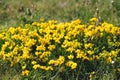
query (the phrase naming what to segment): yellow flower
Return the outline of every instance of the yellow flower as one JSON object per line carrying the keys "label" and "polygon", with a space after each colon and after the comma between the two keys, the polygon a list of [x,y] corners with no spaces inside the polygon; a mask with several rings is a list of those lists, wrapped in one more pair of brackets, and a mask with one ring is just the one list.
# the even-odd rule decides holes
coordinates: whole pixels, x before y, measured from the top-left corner
{"label": "yellow flower", "polygon": [[71,22],[72,25],[76,25],[81,23],[81,21],[82,20],[78,19]]}
{"label": "yellow flower", "polygon": [[85,49],[92,48],[93,46],[93,44],[91,43],[86,43],[88,44],[84,44]]}
{"label": "yellow flower", "polygon": [[67,49],[65,50],[72,53],[75,49],[72,47],[68,47],[70,48]]}
{"label": "yellow flower", "polygon": [[40,65],[39,64],[35,64],[33,67],[33,69],[41,68],[40,67]]}
{"label": "yellow flower", "polygon": [[60,43],[60,38],[54,37],[52,38],[54,39],[56,43]]}
{"label": "yellow flower", "polygon": [[72,68],[70,69],[75,69],[77,67],[77,63],[76,63],[72,61],[69,61],[65,64],[70,67]]}
{"label": "yellow flower", "polygon": [[68,58],[69,59],[73,59],[75,57],[73,55],[69,55]]}
{"label": "yellow flower", "polygon": [[40,56],[40,60],[41,59],[45,60],[45,57],[49,56],[51,53],[50,51],[45,51],[47,52],[43,52]]}
{"label": "yellow flower", "polygon": [[35,61],[30,62],[34,65],[38,62]]}
{"label": "yellow flower", "polygon": [[109,63],[113,62],[112,61],[111,57],[107,57],[109,58],[106,58],[106,61]]}
{"label": "yellow flower", "polygon": [[50,64],[54,64],[55,61],[53,60],[51,60],[47,63]]}
{"label": "yellow flower", "polygon": [[112,50],[111,52],[111,56],[117,57],[118,51],[116,51]]}
{"label": "yellow flower", "polygon": [[55,45],[49,45],[48,48],[51,52],[54,48],[55,50]]}
{"label": "yellow flower", "polygon": [[72,63],[71,69],[75,69],[77,67],[77,63]]}
{"label": "yellow flower", "polygon": [[48,70],[53,70],[53,67],[52,66],[48,66],[47,69]]}
{"label": "yellow flower", "polygon": [[26,67],[25,64],[24,66],[22,66],[23,71]]}
{"label": "yellow flower", "polygon": [[16,46],[15,48],[14,46],[13,53],[16,54],[18,53],[18,50],[21,50]]}
{"label": "yellow flower", "polygon": [[0,35],[0,39],[2,39],[4,37],[1,33]]}
{"label": "yellow flower", "polygon": [[30,35],[32,37],[38,37],[39,36],[37,32],[37,30],[33,30],[35,31],[29,31],[28,35]]}
{"label": "yellow flower", "polygon": [[48,63],[48,64],[52,64],[56,66],[61,65],[63,64],[65,60],[64,56],[58,56],[60,57],[56,60],[50,60]]}
{"label": "yellow flower", "polygon": [[6,50],[6,49],[10,43],[11,42],[7,42],[7,40],[3,46],[2,44],[2,51]]}
{"label": "yellow flower", "polygon": [[94,51],[89,51],[91,50],[87,51],[89,55],[93,55],[94,53]]}
{"label": "yellow flower", "polygon": [[33,21],[32,26],[36,26],[38,22],[34,22]]}
{"label": "yellow flower", "polygon": [[30,71],[29,70],[26,70],[22,71],[22,73],[23,76],[28,76],[28,75]]}
{"label": "yellow flower", "polygon": [[12,34],[14,34],[16,30],[14,27],[10,27],[8,31]]}
{"label": "yellow flower", "polygon": [[46,67],[48,66],[40,66],[40,69],[47,70],[53,70],[53,67],[51,66]]}
{"label": "yellow flower", "polygon": [[36,57],[37,56],[42,54],[42,52],[35,52]]}
{"label": "yellow flower", "polygon": [[25,46],[30,47],[32,47],[34,44],[35,46],[36,40],[32,39],[28,39],[30,40],[26,41]]}
{"label": "yellow flower", "polygon": [[94,22],[97,21],[97,18],[94,18],[90,19],[90,22]]}
{"label": "yellow flower", "polygon": [[43,45],[39,45],[41,46],[37,46],[36,50],[40,50],[41,52],[41,50],[45,51],[46,49],[47,48]]}
{"label": "yellow flower", "polygon": [[89,37],[93,36],[94,32],[92,31],[87,31],[86,33],[85,31],[85,35],[86,37],[91,36]]}
{"label": "yellow flower", "polygon": [[30,58],[29,53],[30,49],[28,47],[24,47],[23,50],[22,58],[25,59]]}
{"label": "yellow flower", "polygon": [[75,51],[77,54],[76,58],[83,58],[87,56],[85,54],[84,51],[78,49]]}
{"label": "yellow flower", "polygon": [[64,56],[59,56],[58,61],[59,61],[59,65],[63,64],[65,60]]}
{"label": "yellow flower", "polygon": [[20,34],[14,34],[14,35],[10,37],[13,39],[17,39],[15,40],[21,39],[21,38]]}
{"label": "yellow flower", "polygon": [[95,57],[97,60],[100,59],[100,58],[97,54]]}
{"label": "yellow flower", "polygon": [[55,20],[50,20],[49,22],[48,20],[48,24],[52,25],[53,24],[58,22]]}

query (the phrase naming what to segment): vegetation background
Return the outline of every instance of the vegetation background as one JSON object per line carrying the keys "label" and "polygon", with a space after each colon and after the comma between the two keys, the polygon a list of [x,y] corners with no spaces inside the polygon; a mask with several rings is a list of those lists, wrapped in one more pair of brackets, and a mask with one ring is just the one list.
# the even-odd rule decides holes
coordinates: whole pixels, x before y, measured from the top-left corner
{"label": "vegetation background", "polygon": [[[86,23],[88,22],[90,18],[95,17],[100,18],[101,21],[106,21],[115,25],[120,26],[120,0],[82,0],[0,0],[0,29],[4,29],[8,28],[12,26],[18,26],[31,23],[35,21],[43,20],[44,19],[46,21],[54,19],[60,22],[65,22],[74,20],[79,18],[80,20],[81,18],[82,23]],[[6,62],[1,61],[0,64],[0,80],[18,80],[22,79],[20,75],[19,74],[19,67],[15,68],[17,69],[12,68],[8,68],[10,67],[6,64]],[[113,73],[106,72],[104,76],[102,76],[101,80],[112,80],[113,75],[114,71]],[[41,80],[40,78],[42,74],[42,73],[38,75],[36,74],[35,76],[31,74],[30,79]],[[41,72],[35,71],[32,73],[39,73]],[[29,79],[25,78],[23,79],[27,80]],[[102,65],[105,66],[107,65]],[[100,69],[103,70],[105,69]],[[37,76],[36,78],[34,77]]]}
{"label": "vegetation background", "polygon": [[119,20],[120,22],[120,1],[118,0],[114,0],[114,2],[111,0],[0,0],[0,25],[5,26],[10,26],[19,25],[23,23],[30,23],[34,21],[38,21],[42,18],[44,18],[46,20],[54,19],[60,21],[70,21],[79,18],[84,22],[87,22],[90,18],[95,17],[100,17],[101,19],[101,20],[113,23],[117,25],[120,25]]}

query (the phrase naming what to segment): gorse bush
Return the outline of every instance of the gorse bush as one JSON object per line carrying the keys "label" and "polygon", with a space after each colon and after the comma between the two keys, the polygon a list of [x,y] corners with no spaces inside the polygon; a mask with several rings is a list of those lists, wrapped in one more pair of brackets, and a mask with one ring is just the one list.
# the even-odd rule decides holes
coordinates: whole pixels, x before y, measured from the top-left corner
{"label": "gorse bush", "polygon": [[[93,78],[95,79],[99,79],[93,75],[97,75],[102,76],[102,72],[104,73],[108,70],[107,67],[108,66],[110,72],[114,71],[114,74],[116,74],[113,79],[118,78],[117,75],[119,74],[120,68],[120,27],[115,26],[106,22],[101,23],[97,18],[94,18],[90,19],[89,23],[85,24],[81,23],[81,20],[79,19],[69,22],[64,22],[58,23],[57,21],[53,20],[47,21],[49,22],[44,22],[44,19],[39,22],[34,22],[31,24],[26,24],[25,26],[16,28],[12,27],[5,31],[0,33],[0,57],[3,61],[7,61],[9,62],[11,67],[13,66],[17,66],[18,65],[22,75],[27,77],[28,79],[32,75],[33,71],[40,70],[40,74],[46,72],[50,74],[44,74],[44,77],[41,77],[42,80],[45,79],[49,79],[54,80],[59,78],[60,80],[62,79],[69,80],[67,79],[74,80],[78,80],[83,79],[88,80],[88,79],[92,80]],[[101,65],[104,67],[103,69],[100,67]],[[115,69],[111,71],[110,69]],[[101,72],[100,70],[104,70]]]}

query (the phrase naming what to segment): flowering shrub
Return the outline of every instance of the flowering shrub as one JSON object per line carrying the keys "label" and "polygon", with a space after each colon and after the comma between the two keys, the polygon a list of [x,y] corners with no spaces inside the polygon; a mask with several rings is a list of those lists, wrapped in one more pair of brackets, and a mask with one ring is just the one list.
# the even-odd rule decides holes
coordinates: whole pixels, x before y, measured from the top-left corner
{"label": "flowering shrub", "polygon": [[[79,76],[78,71],[76,70],[80,70],[82,73],[82,69],[81,67],[84,62],[84,67],[85,65],[89,69],[85,71],[87,72],[91,72],[96,70],[91,68],[98,65],[99,64],[94,62],[104,61],[107,65],[108,64],[118,63],[120,58],[120,27],[114,26],[113,24],[105,23],[107,22],[101,23],[96,23],[98,22],[96,18],[90,19],[90,23],[86,24],[82,24],[80,20],[78,19],[71,22],[58,23],[57,21],[53,20],[51,20],[47,22],[42,21],[40,22],[34,22],[31,24],[27,24],[23,27],[16,27],[18,28],[11,27],[6,31],[0,33],[0,58],[2,59],[10,62],[11,66],[13,66],[18,63],[20,64],[22,72],[22,75],[29,75],[30,71],[34,69],[39,69],[49,71],[57,71],[62,68],[63,71],[67,70],[70,71],[75,71],[75,74]],[[91,63],[95,64],[91,66],[87,66]]]}

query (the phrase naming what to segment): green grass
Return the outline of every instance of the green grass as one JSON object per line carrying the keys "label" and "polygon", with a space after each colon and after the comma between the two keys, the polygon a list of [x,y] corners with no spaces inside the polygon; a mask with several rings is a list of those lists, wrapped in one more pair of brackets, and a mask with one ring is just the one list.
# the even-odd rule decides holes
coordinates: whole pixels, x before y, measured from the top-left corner
{"label": "green grass", "polygon": [[[112,7],[111,8],[111,0],[77,0],[1,0],[0,5],[0,25],[7,26],[7,27],[10,26],[19,25],[25,23],[30,23],[34,21],[38,21],[40,18],[44,18],[46,20],[54,19],[60,21],[69,21],[73,20],[77,18],[80,18],[83,22],[87,22],[90,18],[95,17],[96,17],[100,16],[102,21],[105,21],[113,23],[117,25],[120,25],[119,22],[120,18],[119,12],[120,14],[120,2],[119,0],[115,0],[114,3],[113,7]],[[98,14],[96,10],[96,9],[98,8],[99,12]],[[112,8],[113,8],[113,10],[112,12]],[[111,19],[112,18],[114,19]]]}

